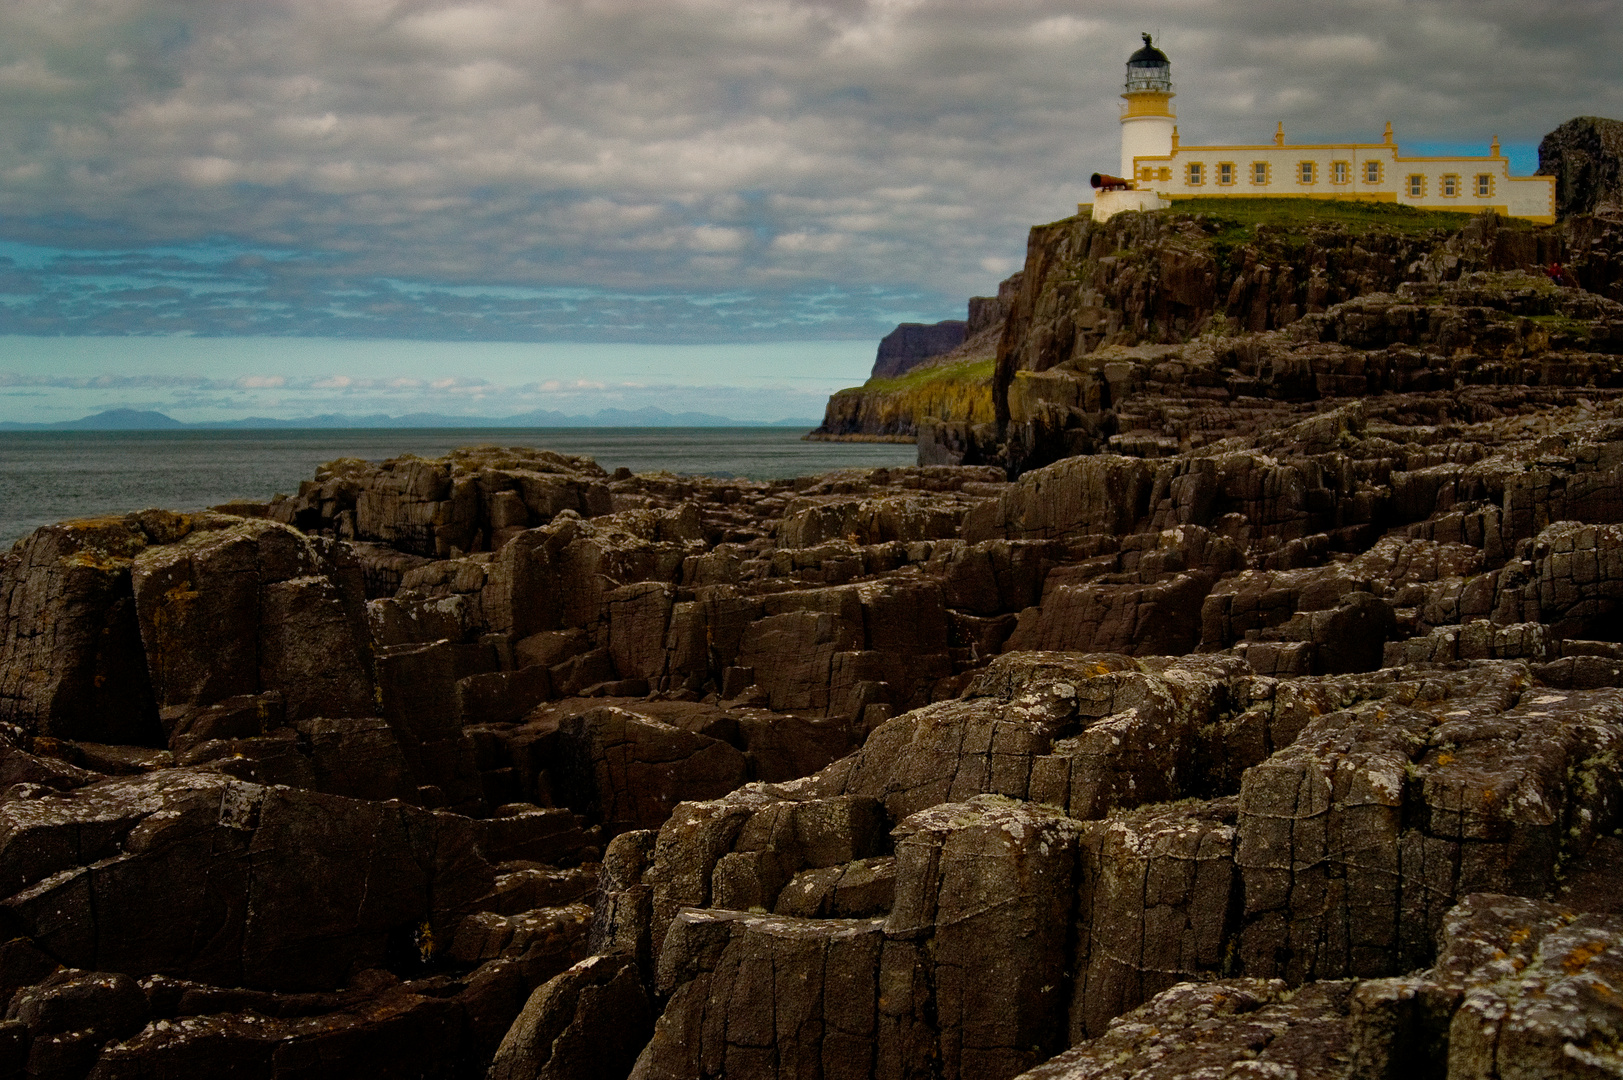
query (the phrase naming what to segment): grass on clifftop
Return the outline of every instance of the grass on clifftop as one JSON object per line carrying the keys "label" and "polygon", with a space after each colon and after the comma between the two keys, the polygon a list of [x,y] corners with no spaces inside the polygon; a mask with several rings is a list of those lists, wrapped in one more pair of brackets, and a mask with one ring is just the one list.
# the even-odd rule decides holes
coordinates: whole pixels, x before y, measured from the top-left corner
{"label": "grass on clifftop", "polygon": [[[1229,269],[1237,249],[1259,240],[1258,226],[1279,230],[1269,238],[1290,253],[1298,252],[1311,241],[1310,227],[1332,224],[1343,226],[1350,234],[1361,235],[1377,230],[1417,237],[1436,232],[1457,233],[1476,216],[1471,213],[1421,209],[1390,202],[1326,200],[1303,198],[1193,198],[1176,200],[1167,212],[1182,217],[1202,215],[1208,230],[1207,242],[1221,267]],[[1530,223],[1501,218],[1502,227],[1531,227]]]}
{"label": "grass on clifftop", "polygon": [[1210,220],[1226,227],[1219,237],[1238,229],[1247,234],[1257,225],[1268,225],[1290,230],[1316,224],[1339,223],[1356,232],[1378,227],[1404,233],[1419,233],[1435,230],[1458,231],[1476,215],[1469,213],[1420,209],[1395,203],[1367,201],[1347,201],[1298,198],[1190,198],[1175,200],[1170,212],[1177,214],[1203,214]]}
{"label": "grass on clifftop", "polygon": [[966,360],[950,364],[921,367],[892,378],[871,378],[860,387],[843,390],[838,393],[886,393],[915,390],[927,384],[938,383],[990,383],[995,366],[995,358],[977,360]]}

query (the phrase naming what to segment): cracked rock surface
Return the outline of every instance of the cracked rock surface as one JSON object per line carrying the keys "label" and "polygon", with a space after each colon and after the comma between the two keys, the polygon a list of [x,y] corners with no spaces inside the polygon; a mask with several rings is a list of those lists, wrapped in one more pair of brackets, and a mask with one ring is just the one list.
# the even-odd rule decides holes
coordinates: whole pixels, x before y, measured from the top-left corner
{"label": "cracked rock surface", "polygon": [[[1065,259],[1110,257],[1077,225],[1047,226],[1005,316],[1005,427],[982,459],[766,482],[619,472],[545,450],[475,447],[434,459],[329,462],[294,496],[191,513],[151,510],[41,528],[0,561],[0,1077],[497,1077],[503,1080],[1115,1077],[1599,1077],[1623,1066],[1623,303],[1487,263],[1529,241],[1491,222],[1402,251],[1324,238],[1315,251],[1347,271],[1306,300],[1264,273],[1262,236],[1224,293],[1255,328],[1213,327],[1195,308],[1216,296],[1169,221],[1147,216],[1117,229],[1139,252],[1068,299],[1108,313],[1058,343]],[[1600,267],[1613,224],[1595,217],[1587,249]]]}

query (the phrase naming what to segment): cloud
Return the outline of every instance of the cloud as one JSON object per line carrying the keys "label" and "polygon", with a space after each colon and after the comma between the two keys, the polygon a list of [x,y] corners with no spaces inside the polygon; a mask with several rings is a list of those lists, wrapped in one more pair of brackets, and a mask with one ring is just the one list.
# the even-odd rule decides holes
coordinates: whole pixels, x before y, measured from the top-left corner
{"label": "cloud", "polygon": [[[1028,225],[1062,216],[1083,196],[1088,172],[1115,161],[1117,86],[1140,29],[1159,29],[1172,62],[1185,138],[1261,141],[1281,119],[1293,138],[1375,137],[1390,119],[1401,140],[1530,143],[1573,114],[1623,115],[1623,0],[1349,0],[1335,5],[1274,0],[1148,0],[1129,9],[1095,0],[612,0],[61,0],[0,7],[0,238],[38,247],[33,266],[0,266],[0,331],[31,333],[305,334],[523,340],[707,340],[879,334],[895,306],[915,317],[948,318],[1020,260]],[[747,297],[747,324],[712,302],[718,294]]]}
{"label": "cloud", "polygon": [[916,290],[848,285],[746,290],[696,287],[691,280],[708,259],[737,261],[750,240],[738,231],[712,230],[701,238],[677,237],[672,242],[688,248],[689,282],[686,288],[635,289],[494,284],[451,284],[358,276],[336,267],[330,254],[298,256],[225,247],[92,253],[0,246],[0,333],[61,335],[114,334],[220,336],[281,335],[441,340],[710,342],[815,337],[872,338],[898,321],[918,321],[962,306],[962,300]]}
{"label": "cloud", "polygon": [[101,374],[84,376],[42,375],[13,372],[0,372],[0,387],[46,387],[60,389],[92,389],[96,390],[210,388],[223,384],[203,376],[132,374]]}

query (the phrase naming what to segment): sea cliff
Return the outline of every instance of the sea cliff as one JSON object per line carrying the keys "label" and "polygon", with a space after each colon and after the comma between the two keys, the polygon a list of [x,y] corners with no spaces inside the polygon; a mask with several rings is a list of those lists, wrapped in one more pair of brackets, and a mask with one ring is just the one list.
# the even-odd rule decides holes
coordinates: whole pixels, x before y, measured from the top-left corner
{"label": "sea cliff", "polygon": [[806,436],[812,440],[915,442],[925,418],[949,416],[975,424],[991,422],[995,416],[992,394],[993,363],[1011,305],[1020,287],[1021,275],[1017,274],[1001,283],[996,296],[971,297],[961,339],[949,348],[939,347],[954,338],[911,330],[914,324],[904,324],[881,341],[873,371],[865,385],[832,394],[822,424]]}
{"label": "sea cliff", "polygon": [[[1537,227],[1488,215],[1477,218],[1374,204],[1229,199],[1184,201],[1174,211],[1126,215],[1097,224],[1082,216],[1032,228],[1024,270],[1005,283],[1001,325],[951,357],[928,362],[901,381],[875,379],[832,396],[824,423],[811,437],[921,437],[921,463],[997,463],[1017,474],[1067,455],[1102,447],[1140,421],[1102,390],[1104,364],[1137,363],[1134,355],[1112,353],[1112,347],[1166,346],[1201,354],[1286,327],[1358,296],[1392,293],[1403,285],[1451,283],[1472,272],[1519,270],[1537,275],[1554,262],[1587,291],[1614,299],[1623,298],[1623,230],[1614,212],[1574,214],[1555,226]],[[1033,414],[1030,389],[1014,387],[1023,374],[1051,373],[1044,386],[1066,385],[1042,416]],[[973,361],[994,360],[986,396],[965,393]]]}

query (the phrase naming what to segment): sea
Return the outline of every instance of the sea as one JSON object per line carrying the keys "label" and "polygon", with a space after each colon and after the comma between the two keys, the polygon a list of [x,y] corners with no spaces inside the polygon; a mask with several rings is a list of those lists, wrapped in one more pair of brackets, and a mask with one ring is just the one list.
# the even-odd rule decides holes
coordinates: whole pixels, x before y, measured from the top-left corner
{"label": "sea", "polygon": [[802,441],[799,428],[637,428],[338,429],[247,431],[50,431],[0,432],[0,543],[7,547],[37,527],[57,521],[153,507],[192,511],[236,499],[267,500],[275,493],[293,494],[321,463],[345,456],[378,461],[408,453],[431,457],[469,445],[525,446],[590,456],[608,471],[623,466],[635,472],[657,471],[755,479],[776,479],[817,474],[840,468],[912,465],[917,453],[911,444]]}

